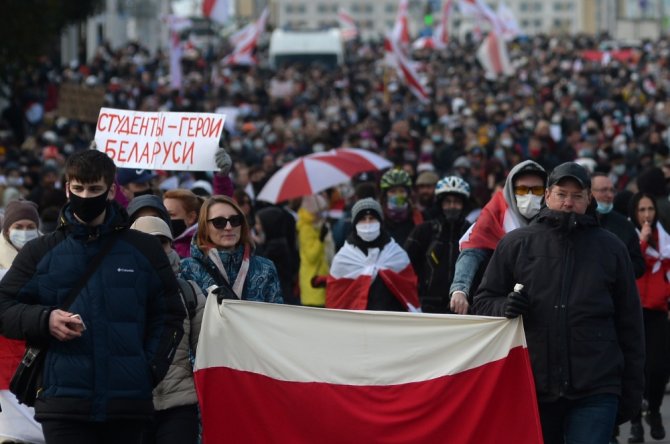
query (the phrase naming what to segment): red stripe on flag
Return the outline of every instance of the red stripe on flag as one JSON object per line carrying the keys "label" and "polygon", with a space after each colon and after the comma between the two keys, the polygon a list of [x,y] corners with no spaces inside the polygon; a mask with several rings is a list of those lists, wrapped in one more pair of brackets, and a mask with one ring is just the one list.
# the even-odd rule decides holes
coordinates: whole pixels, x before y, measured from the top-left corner
{"label": "red stripe on flag", "polygon": [[360,275],[357,279],[342,278],[336,279],[329,275],[327,280],[326,291],[326,307],[329,308],[359,310],[365,310],[367,306],[370,287],[371,285],[371,275]]}
{"label": "red stripe on flag", "polygon": [[10,339],[0,336],[0,390],[9,390],[9,383],[22,359],[25,349],[25,341],[21,340],[16,340]]}
{"label": "red stripe on flag", "polygon": [[202,415],[204,444],[227,443],[275,443],[308,444],[373,443],[467,443],[530,444],[541,443],[542,439],[534,387],[529,368],[527,349],[516,347],[503,359],[454,375],[421,382],[384,386],[360,386],[331,384],[318,382],[305,383],[277,380],[266,376],[222,367],[203,369],[194,374]]}
{"label": "red stripe on flag", "polygon": [[503,64],[501,58],[500,50],[498,40],[495,33],[491,32],[488,37],[487,47],[494,72],[499,75],[503,73]]}
{"label": "red stripe on flag", "polygon": [[413,308],[418,309],[420,305],[419,299],[416,291],[418,283],[418,279],[411,264],[401,271],[397,273],[389,269],[384,269],[379,271],[379,275],[387,287],[396,298],[405,306],[409,308],[410,303]]}
{"label": "red stripe on flag", "polygon": [[212,11],[217,1],[218,0],[204,0],[202,4],[202,8],[203,14],[206,17],[210,17]]}
{"label": "red stripe on flag", "polygon": [[506,234],[503,227],[504,223],[505,213],[508,207],[502,192],[497,192],[489,202],[483,209],[470,235],[469,239],[463,241],[460,245],[461,250],[469,248],[482,248],[494,250],[502,237]]}

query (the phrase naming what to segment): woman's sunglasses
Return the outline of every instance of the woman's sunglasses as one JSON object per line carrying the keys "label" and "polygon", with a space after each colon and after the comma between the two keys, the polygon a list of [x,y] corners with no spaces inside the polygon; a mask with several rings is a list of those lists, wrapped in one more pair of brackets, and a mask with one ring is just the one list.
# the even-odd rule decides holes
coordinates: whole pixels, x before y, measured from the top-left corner
{"label": "woman's sunglasses", "polygon": [[243,222],[243,217],[239,215],[233,215],[228,218],[224,217],[218,217],[210,219],[206,221],[210,223],[217,229],[223,229],[230,223],[231,227],[235,228],[241,226]]}

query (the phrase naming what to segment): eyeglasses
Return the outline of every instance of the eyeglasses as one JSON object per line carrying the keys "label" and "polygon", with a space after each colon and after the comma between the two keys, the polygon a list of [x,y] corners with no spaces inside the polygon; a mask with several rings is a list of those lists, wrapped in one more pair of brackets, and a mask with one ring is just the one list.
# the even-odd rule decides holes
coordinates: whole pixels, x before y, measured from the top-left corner
{"label": "eyeglasses", "polygon": [[516,195],[526,195],[530,193],[536,196],[543,196],[545,190],[544,186],[534,186],[530,187],[523,185],[519,185],[514,187],[514,191]]}
{"label": "eyeglasses", "polygon": [[615,189],[612,187],[608,188],[592,188],[592,192],[601,193],[610,193],[615,194]]}
{"label": "eyeglasses", "polygon": [[243,217],[239,215],[233,215],[228,218],[220,216],[206,221],[210,223],[217,229],[224,229],[230,222],[231,227],[235,228],[241,226],[243,222]]}
{"label": "eyeglasses", "polygon": [[569,199],[570,199],[574,202],[581,202],[587,199],[586,193],[580,193],[578,194],[574,193],[570,194],[562,191],[557,192],[553,193],[555,199],[561,203],[563,203]]}

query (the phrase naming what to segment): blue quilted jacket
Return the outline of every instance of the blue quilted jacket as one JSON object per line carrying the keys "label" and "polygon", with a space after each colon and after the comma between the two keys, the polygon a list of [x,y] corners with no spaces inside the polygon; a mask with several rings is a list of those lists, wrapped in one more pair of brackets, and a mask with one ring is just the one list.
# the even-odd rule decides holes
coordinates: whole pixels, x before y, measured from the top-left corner
{"label": "blue quilted jacket", "polygon": [[[22,249],[0,284],[0,331],[7,337],[27,340],[31,343],[48,345],[42,384],[35,406],[37,419],[74,419],[88,421],[103,421],[117,419],[149,419],[153,414],[152,389],[164,376],[183,333],[182,324],[185,314],[178,292],[178,285],[160,243],[152,236],[128,228],[126,211],[110,203],[104,224],[93,229],[75,221],[68,206],[64,208],[57,231],[30,242]],[[48,329],[48,318],[51,311],[60,306],[70,290],[109,236],[118,236],[113,246],[68,310],[81,316],[87,328],[81,337],[70,341],[60,342],[51,336]]]}
{"label": "blue quilted jacket", "polygon": [[[274,263],[268,259],[251,254],[249,268],[242,292],[242,300],[278,303],[283,303],[280,283]],[[194,280],[206,294],[208,287],[216,284],[215,280],[205,269],[200,261],[213,265],[211,259],[207,258],[197,246],[197,239],[195,235],[191,244],[191,257],[182,259],[180,277],[187,280]],[[243,246],[239,245],[233,252],[223,251],[217,251],[232,285],[237,277],[243,258]]]}

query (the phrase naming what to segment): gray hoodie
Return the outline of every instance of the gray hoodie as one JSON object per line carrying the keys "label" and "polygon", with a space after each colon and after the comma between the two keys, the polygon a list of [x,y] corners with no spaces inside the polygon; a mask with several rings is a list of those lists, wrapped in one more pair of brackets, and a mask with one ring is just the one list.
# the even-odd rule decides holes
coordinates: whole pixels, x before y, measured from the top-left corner
{"label": "gray hoodie", "polygon": [[521,174],[530,173],[534,173],[542,177],[546,186],[547,174],[543,167],[531,160],[526,160],[513,167],[507,177],[503,190],[503,196],[520,227],[527,226],[529,222],[519,211],[517,205],[514,190],[514,179]]}

